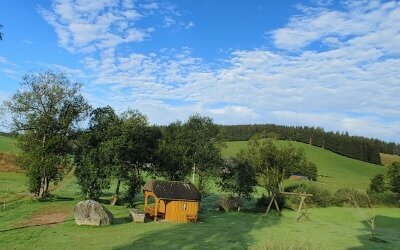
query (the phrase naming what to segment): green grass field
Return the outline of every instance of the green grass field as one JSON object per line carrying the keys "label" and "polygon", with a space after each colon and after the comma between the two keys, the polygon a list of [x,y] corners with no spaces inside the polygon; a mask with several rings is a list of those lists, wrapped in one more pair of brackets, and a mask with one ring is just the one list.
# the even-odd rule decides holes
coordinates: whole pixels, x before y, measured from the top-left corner
{"label": "green grass field", "polygon": [[14,152],[12,153],[18,152],[18,148],[16,144],[16,140],[13,138],[0,135],[0,152],[6,152],[4,153]]}
{"label": "green grass field", "polygon": [[[296,147],[300,147],[304,149],[307,159],[317,165],[318,169],[318,174],[323,176],[318,177],[318,181],[328,189],[332,190],[332,191],[342,187],[351,187],[356,189],[365,190],[367,189],[371,178],[378,173],[385,173],[385,167],[356,160],[342,156],[321,148],[298,142],[279,141],[278,144],[284,144],[291,143]],[[237,154],[242,149],[247,148],[247,142],[243,141],[236,141],[232,142],[227,142],[227,147],[223,151],[223,157],[231,157]]]}
{"label": "green grass field", "polygon": [[[112,226],[96,227],[76,226],[73,219],[73,207],[81,198],[75,177],[70,175],[53,190],[54,199],[45,202],[29,201],[28,199],[7,203],[5,208],[1,205],[0,214],[0,249],[161,249],[326,249],[400,249],[400,214],[398,208],[376,208],[377,236],[381,242],[372,241],[367,227],[357,210],[350,208],[310,208],[311,221],[303,220],[299,223],[295,222],[296,212],[288,209],[284,210],[281,216],[275,213],[267,215],[263,213],[237,212],[224,213],[216,211],[218,191],[202,200],[198,223],[194,224],[155,222],[136,224],[129,221],[128,208],[121,206],[112,206],[106,205],[115,216],[115,222]],[[369,180],[370,176],[385,169],[380,166],[369,164],[342,157],[327,151],[304,144],[294,143],[294,145],[303,147],[309,159],[317,164],[318,168],[324,170],[329,177],[320,177],[321,181],[342,185],[353,185],[355,182],[357,187],[363,187]],[[23,173],[0,173],[0,201],[21,192],[25,192],[25,177]],[[232,156],[246,145],[242,142],[231,142],[224,151],[224,157]],[[114,186],[101,198],[105,201],[110,200]],[[143,195],[137,195],[137,207],[143,207]],[[52,222],[51,217],[60,219]],[[352,179],[360,179],[353,183]],[[364,209],[367,214],[371,211]]]}

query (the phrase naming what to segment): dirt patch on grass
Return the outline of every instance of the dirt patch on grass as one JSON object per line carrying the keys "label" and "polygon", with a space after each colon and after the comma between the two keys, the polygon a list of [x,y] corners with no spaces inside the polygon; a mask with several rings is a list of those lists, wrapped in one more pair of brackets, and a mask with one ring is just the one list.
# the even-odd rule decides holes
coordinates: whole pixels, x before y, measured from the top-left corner
{"label": "dirt patch on grass", "polygon": [[71,208],[70,207],[62,206],[48,206],[50,207],[45,207],[42,209],[36,212],[28,219],[22,222],[18,223],[18,226],[23,227],[46,225],[47,225],[60,223],[65,221],[71,212]]}
{"label": "dirt patch on grass", "polygon": [[24,172],[24,170],[17,166],[16,161],[16,157],[14,154],[8,153],[0,153],[0,172],[18,172],[16,173]]}

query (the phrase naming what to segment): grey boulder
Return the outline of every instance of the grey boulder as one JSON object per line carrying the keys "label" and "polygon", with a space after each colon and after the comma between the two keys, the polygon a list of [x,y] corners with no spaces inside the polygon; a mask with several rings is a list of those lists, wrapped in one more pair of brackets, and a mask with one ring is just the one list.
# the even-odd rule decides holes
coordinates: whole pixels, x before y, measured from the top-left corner
{"label": "grey boulder", "polygon": [[102,206],[99,202],[92,200],[86,200],[78,203],[74,208],[74,215],[75,221],[77,225],[85,225],[96,226],[107,225],[112,224],[114,218],[110,211],[106,208]]}

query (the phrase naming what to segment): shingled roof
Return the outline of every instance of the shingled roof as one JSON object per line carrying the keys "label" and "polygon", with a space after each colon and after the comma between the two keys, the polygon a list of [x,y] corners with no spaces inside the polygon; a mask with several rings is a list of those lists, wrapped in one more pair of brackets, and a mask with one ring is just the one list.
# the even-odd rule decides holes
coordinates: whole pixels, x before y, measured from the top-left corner
{"label": "shingled roof", "polygon": [[189,182],[170,181],[156,180],[151,180],[144,185],[143,190],[147,190],[152,192],[158,197],[156,198],[171,200],[201,200],[201,195],[197,188],[193,184]]}

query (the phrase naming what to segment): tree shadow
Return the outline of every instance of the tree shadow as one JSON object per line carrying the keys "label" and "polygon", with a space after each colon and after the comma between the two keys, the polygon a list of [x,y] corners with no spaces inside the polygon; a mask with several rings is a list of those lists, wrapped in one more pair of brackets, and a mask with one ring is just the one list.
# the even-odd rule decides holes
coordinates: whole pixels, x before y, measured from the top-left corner
{"label": "tree shadow", "polygon": [[196,223],[175,223],[172,227],[168,225],[163,225],[164,222],[152,222],[147,225],[155,225],[152,223],[158,223],[160,228],[143,234],[128,244],[113,248],[116,249],[156,249],[160,248],[167,249],[180,249],[184,248],[191,249],[245,249],[255,243],[253,238],[250,232],[266,227],[272,226],[280,221],[280,216],[274,215],[267,216],[260,214],[241,212],[231,212],[227,213],[212,211],[199,214],[199,221]]}
{"label": "tree shadow", "polygon": [[350,249],[356,250],[367,249],[400,249],[400,239],[399,235],[400,229],[400,218],[389,217],[387,216],[377,215],[375,218],[376,234],[374,239],[371,234],[369,225],[364,221],[364,227],[362,230],[363,234],[357,237],[362,244],[362,246],[355,247]]}

